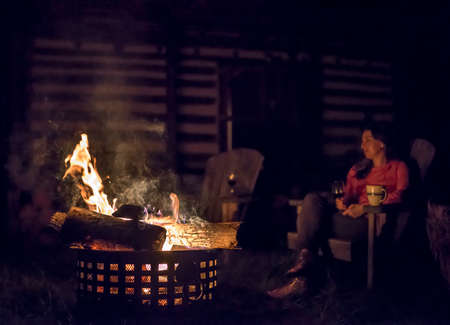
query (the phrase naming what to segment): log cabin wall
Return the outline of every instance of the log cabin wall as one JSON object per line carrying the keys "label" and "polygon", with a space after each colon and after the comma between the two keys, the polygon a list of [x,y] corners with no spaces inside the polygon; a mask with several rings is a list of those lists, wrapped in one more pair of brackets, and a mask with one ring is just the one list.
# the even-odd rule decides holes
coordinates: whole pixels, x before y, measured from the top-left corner
{"label": "log cabin wall", "polygon": [[157,135],[165,133],[166,97],[166,62],[161,53],[164,49],[151,45],[126,45],[118,52],[113,43],[83,41],[79,43],[69,39],[51,39],[37,38],[33,40],[32,63],[30,74],[30,123],[31,131],[40,134],[53,127],[59,129],[62,136],[84,130],[93,132],[104,127],[123,139],[124,149],[134,141],[126,136],[131,131],[136,133],[149,151],[161,153],[166,149],[162,137]]}
{"label": "log cabin wall", "polygon": [[219,112],[219,76],[218,65],[215,60],[208,60],[196,55],[183,55],[183,53],[194,53],[193,49],[185,48],[180,49],[182,56],[178,64],[177,83],[177,117],[176,126],[178,169],[183,175],[200,175],[203,173],[207,159],[213,155],[219,153],[218,138],[218,130],[217,123]]}
{"label": "log cabin wall", "polygon": [[334,52],[321,55],[322,81],[322,153],[329,166],[334,166],[335,175],[346,176],[344,174],[360,155],[360,145],[361,129],[366,122],[385,123],[390,124],[394,122],[396,117],[393,105],[392,90],[392,66],[390,61],[370,58],[353,57],[349,55],[341,55]]}
{"label": "log cabin wall", "polygon": [[[178,32],[174,58],[168,56],[169,35],[166,27],[125,17],[115,17],[109,12],[88,9],[77,21],[57,21],[50,34],[46,30],[36,32],[31,42],[29,117],[29,129],[37,134],[52,133],[76,143],[79,132],[88,132],[96,143],[115,154],[127,156],[127,151],[139,150],[146,153],[153,166],[160,168],[173,168],[187,187],[199,189],[206,160],[211,156],[230,147],[230,124],[229,97],[223,83],[223,68],[234,64],[266,67],[271,61],[309,64],[312,55],[307,51],[291,53],[279,46],[244,44],[240,33],[210,31],[188,28]],[[302,110],[317,110],[321,117],[322,151],[324,159],[339,170],[349,165],[349,156],[353,157],[359,147],[360,125],[367,119],[391,122],[393,118],[390,62],[356,58],[329,53],[319,53],[319,74],[322,81],[321,101],[313,107],[297,107]],[[169,67],[174,67],[170,77]],[[172,99],[171,90],[175,95]]]}
{"label": "log cabin wall", "polygon": [[[128,157],[130,151],[146,152],[153,168],[173,168],[187,186],[200,186],[205,165],[208,158],[228,148],[226,135],[219,132],[227,113],[219,110],[221,104],[220,67],[238,61],[248,64],[266,65],[270,59],[288,60],[288,55],[286,51],[238,48],[229,44],[239,42],[239,34],[214,32],[206,33],[188,29],[176,37],[182,39],[176,48],[174,75],[175,99],[169,96],[170,88],[167,39],[166,30],[160,25],[128,20],[126,25],[134,32],[133,38],[110,36],[121,29],[122,19],[106,18],[111,13],[95,10],[90,10],[81,15],[80,21],[58,21],[50,28],[36,31],[30,42],[29,89],[28,127],[37,140],[46,135],[59,143],[69,142],[72,146],[79,141],[79,134],[87,131],[92,146],[99,152],[108,153],[110,157]],[[217,43],[217,38],[226,39],[224,47]],[[173,165],[167,156],[173,154],[176,158]],[[170,124],[170,118],[175,118],[175,124]],[[68,153],[73,149],[67,144]],[[231,130],[225,128],[225,133]]]}
{"label": "log cabin wall", "polygon": [[[168,149],[167,62],[164,52],[166,47],[149,44],[123,44],[119,52],[113,43],[85,41],[78,42],[68,39],[35,38],[33,42],[30,75],[30,109],[28,114],[30,130],[38,136],[52,132],[66,140],[78,141],[80,132],[86,132],[104,145],[109,142],[112,151],[121,152],[131,150],[138,146],[153,157],[153,162],[165,162],[164,156],[168,154]],[[175,140],[177,159],[176,170],[186,175],[201,175],[208,157],[219,152],[217,131],[218,127],[217,122],[219,98],[218,65],[214,59],[205,59],[186,48],[182,48],[180,53],[187,52],[178,63],[176,78],[176,111]],[[169,164],[155,164],[159,168],[172,168]],[[104,138],[106,134],[115,139],[115,143]]]}

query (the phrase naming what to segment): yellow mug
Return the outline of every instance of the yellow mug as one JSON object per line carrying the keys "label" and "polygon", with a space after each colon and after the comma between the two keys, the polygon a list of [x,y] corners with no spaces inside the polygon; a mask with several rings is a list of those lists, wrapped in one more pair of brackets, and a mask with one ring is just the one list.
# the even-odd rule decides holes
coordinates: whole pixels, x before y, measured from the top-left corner
{"label": "yellow mug", "polygon": [[387,192],[385,186],[379,185],[366,185],[366,191],[369,204],[369,205],[373,206],[377,206],[381,204],[386,198],[387,196]]}

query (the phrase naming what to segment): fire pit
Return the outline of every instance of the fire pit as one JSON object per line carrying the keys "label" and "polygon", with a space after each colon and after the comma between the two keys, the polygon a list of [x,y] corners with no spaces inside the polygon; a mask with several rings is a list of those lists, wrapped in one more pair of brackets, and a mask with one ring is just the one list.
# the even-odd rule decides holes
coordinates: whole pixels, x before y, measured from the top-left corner
{"label": "fire pit", "polygon": [[132,306],[138,309],[146,309],[150,308],[162,310],[167,309],[179,308],[189,305],[213,301],[217,282],[217,250],[145,251],[124,251],[88,250],[78,249],[77,266],[78,303],[89,306],[103,304],[109,305]]}
{"label": "fire pit", "polygon": [[[82,134],[80,142],[65,160],[68,167],[63,178],[70,177],[77,186],[87,208],[71,207],[67,213],[57,212],[51,216],[49,226],[65,244],[78,245],[77,267],[78,302],[80,306],[93,307],[95,313],[102,305],[109,311],[129,309],[151,309],[168,310],[213,301],[217,280],[218,248],[231,248],[235,246],[237,225],[208,223],[200,218],[180,218],[180,203],[175,193],[170,193],[172,215],[166,215],[139,205],[124,204],[117,211],[115,205],[116,199],[111,206],[103,189],[102,181],[89,152],[87,134]],[[183,247],[184,249],[170,250],[175,247]]]}

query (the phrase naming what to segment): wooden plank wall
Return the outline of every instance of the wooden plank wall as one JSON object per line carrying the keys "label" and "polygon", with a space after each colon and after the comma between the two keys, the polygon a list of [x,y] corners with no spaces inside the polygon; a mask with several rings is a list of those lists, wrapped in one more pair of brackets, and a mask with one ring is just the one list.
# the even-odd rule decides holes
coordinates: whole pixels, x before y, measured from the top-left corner
{"label": "wooden plank wall", "polygon": [[[151,41],[139,40],[122,43],[95,38],[45,37],[37,35],[33,42],[31,52],[29,125],[32,132],[39,134],[56,130],[60,136],[72,139],[81,132],[109,134],[109,145],[115,141],[119,147],[111,150],[126,151],[138,147],[153,157],[161,156],[161,162],[168,153],[167,142],[167,62],[165,46]],[[186,178],[186,183],[200,184],[207,159],[220,151],[220,139],[227,134],[219,134],[221,118],[219,110],[220,98],[219,71],[222,63],[236,62],[266,65],[272,60],[285,61],[290,60],[287,52],[281,50],[251,49],[233,46],[240,35],[232,35],[226,45],[182,45],[179,49],[176,73],[176,145],[178,174]],[[361,59],[353,59],[333,54],[321,55],[321,65],[323,78],[322,115],[323,123],[322,152],[327,160],[338,166],[342,163],[348,164],[345,158],[359,148],[360,127],[363,121],[369,117],[376,121],[393,122],[391,66],[389,62]],[[202,33],[185,31],[184,44],[195,43]],[[299,62],[311,60],[309,53],[301,52],[295,59]],[[208,37],[218,36],[212,33]]]}
{"label": "wooden plank wall", "polygon": [[[180,174],[185,185],[196,187],[201,183],[207,159],[220,151],[221,138],[227,138],[227,132],[231,132],[231,123],[225,129],[221,127],[221,122],[232,116],[225,116],[231,112],[220,112],[221,94],[219,80],[221,64],[228,64],[236,62],[265,65],[273,59],[287,61],[289,57],[286,51],[249,49],[239,47],[198,45],[194,46],[186,45],[179,49],[181,58],[178,69],[177,82],[178,100],[177,125],[178,163]],[[200,34],[193,32],[187,31],[185,37],[185,43],[197,43],[196,39]],[[239,34],[229,36],[226,32],[220,34],[231,39],[223,43],[237,43],[233,38],[239,38]],[[305,53],[301,53],[296,59],[300,61],[308,60],[309,56]],[[205,37],[213,37],[213,32]],[[230,141],[230,136],[226,141]],[[197,193],[201,188],[197,188]]]}
{"label": "wooden plank wall", "polygon": [[218,141],[218,125],[217,127],[219,98],[218,65],[216,61],[197,58],[191,58],[187,56],[183,56],[178,65],[177,82],[177,137],[178,165],[183,174],[203,174],[206,162],[209,157],[219,152]]}
{"label": "wooden plank wall", "polygon": [[322,140],[322,151],[326,160],[339,167],[348,167],[349,159],[355,157],[360,147],[361,128],[365,122],[372,120],[381,123],[392,123],[395,117],[392,102],[392,68],[390,62],[365,59],[355,59],[337,55],[330,54],[321,56],[322,76],[322,117],[323,121]]}
{"label": "wooden plank wall", "polygon": [[[279,51],[266,51],[227,47],[212,47],[204,45],[200,46],[185,46],[180,48],[181,59],[179,63],[177,78],[177,91],[178,95],[177,102],[178,107],[177,118],[177,138],[179,157],[179,166],[183,174],[202,175],[208,158],[220,152],[219,137],[226,137],[226,134],[219,134],[221,116],[219,110],[220,98],[219,71],[221,63],[230,61],[239,60],[255,63],[266,64],[269,57],[274,57],[284,60],[288,59],[287,53]],[[299,60],[304,60],[304,56],[299,56]]]}
{"label": "wooden plank wall", "polygon": [[[29,123],[31,131],[38,135],[54,130],[61,137],[75,142],[81,131],[96,135],[115,134],[113,138],[120,142],[120,147],[113,150],[125,151],[138,145],[150,154],[167,155],[167,98],[166,47],[147,43],[123,44],[119,48],[113,43],[97,41],[78,41],[67,38],[52,38],[36,37],[33,42],[31,53],[30,84],[30,104]],[[238,59],[266,64],[269,57],[284,60],[289,58],[285,52],[199,46],[193,47],[186,46],[179,49],[179,59],[176,71],[176,137],[178,174],[191,179],[186,182],[200,183],[207,159],[213,155],[219,153],[219,105],[220,101],[219,72],[220,62]],[[304,60],[305,56],[299,56],[298,60]]]}
{"label": "wooden plank wall", "polygon": [[[56,128],[59,135],[68,139],[82,132],[97,134],[100,127],[106,134],[114,132],[116,139],[120,139],[121,146],[120,150],[131,148],[139,137],[139,144],[152,155],[167,153],[167,128],[166,124],[167,108],[167,90],[165,48],[149,44],[124,45],[119,53],[113,44],[93,42],[83,42],[79,44],[73,40],[36,38],[33,43],[30,77],[30,104],[29,123],[31,131],[38,135],[48,133],[51,128]],[[219,152],[217,137],[218,127],[217,122],[219,98],[218,69],[217,61],[210,58],[206,60],[183,49],[188,55],[183,56],[176,71],[177,101],[177,138],[178,166],[182,174],[202,175],[207,158]]]}
{"label": "wooden plank wall", "polygon": [[[52,132],[61,138],[78,141],[81,131],[93,135],[102,135],[104,140],[111,140],[97,145],[114,145],[111,150],[123,151],[132,150],[137,146],[156,155],[165,155],[166,149],[164,135],[166,131],[166,62],[164,56],[164,48],[153,45],[125,45],[119,50],[111,43],[86,41],[78,42],[68,39],[47,39],[38,37],[34,39],[31,54],[30,81],[30,96],[29,127],[33,133],[40,135]],[[116,144],[111,143],[113,139],[117,140]]]}

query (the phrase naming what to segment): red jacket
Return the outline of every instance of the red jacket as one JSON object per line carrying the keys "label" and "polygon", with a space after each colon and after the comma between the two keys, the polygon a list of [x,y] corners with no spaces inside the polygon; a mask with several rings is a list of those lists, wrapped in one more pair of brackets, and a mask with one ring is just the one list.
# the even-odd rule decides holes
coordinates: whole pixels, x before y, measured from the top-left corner
{"label": "red jacket", "polygon": [[404,162],[395,160],[391,160],[386,165],[379,167],[373,167],[367,176],[362,179],[357,179],[355,166],[352,167],[348,173],[344,193],[344,204],[359,203],[367,206],[368,202],[366,192],[366,185],[385,185],[387,192],[387,197],[383,204],[390,204],[402,202],[402,194],[409,184],[409,175],[408,168]]}

